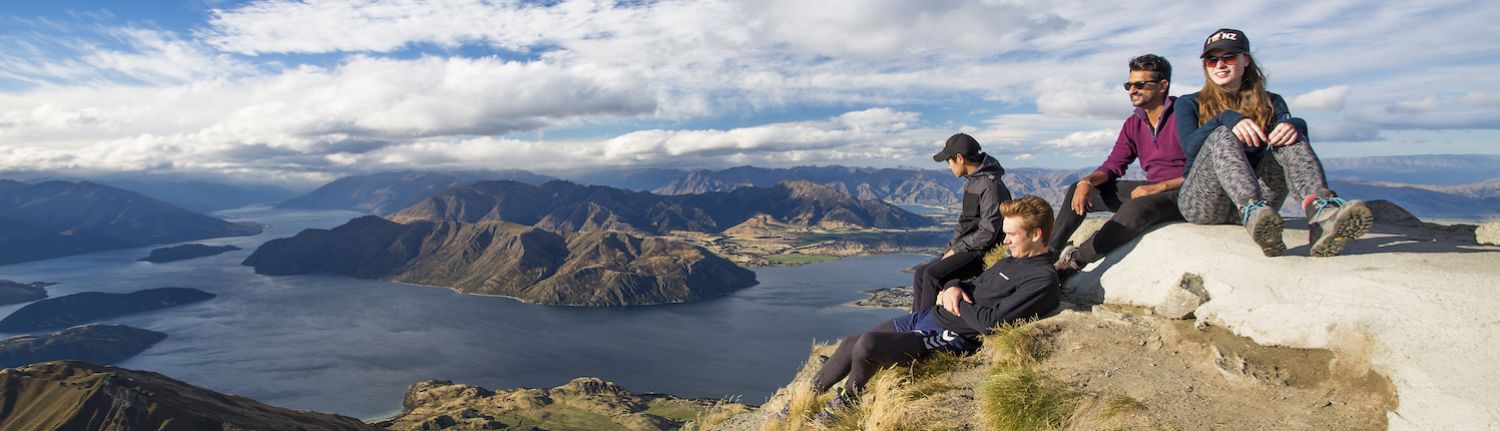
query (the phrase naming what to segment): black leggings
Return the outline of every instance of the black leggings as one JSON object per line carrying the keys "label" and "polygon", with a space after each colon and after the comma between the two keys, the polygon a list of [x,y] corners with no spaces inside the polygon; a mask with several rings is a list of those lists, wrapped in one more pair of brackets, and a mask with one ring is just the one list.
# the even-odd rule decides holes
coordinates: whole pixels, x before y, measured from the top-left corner
{"label": "black leggings", "polygon": [[[1116,214],[1088,239],[1079,245],[1078,259],[1083,263],[1094,262],[1155,226],[1164,223],[1183,220],[1177,204],[1179,196],[1178,190],[1157,193],[1136,199],[1131,199],[1131,193],[1135,188],[1153,183],[1136,181],[1111,181],[1097,187],[1086,202],[1085,212],[1111,211]],[[1069,238],[1081,225],[1086,216],[1075,213],[1071,207],[1071,200],[1079,184],[1075,183],[1067,191],[1054,224],[1054,233],[1048,244],[1052,249],[1060,251],[1066,246]]]}
{"label": "black leggings", "polygon": [[983,271],[983,252],[956,252],[947,259],[936,259],[923,264],[915,268],[913,279],[913,299],[911,311],[914,313],[935,305],[938,294],[947,281],[955,279],[963,280],[979,276]]}
{"label": "black leggings", "polygon": [[893,321],[888,320],[864,332],[845,338],[831,357],[827,360],[814,378],[813,382],[816,393],[825,392],[841,379],[848,377],[843,387],[851,393],[858,393],[875,373],[885,367],[893,365],[907,365],[926,355],[928,351],[924,347],[921,334],[914,332],[899,332],[895,329]]}

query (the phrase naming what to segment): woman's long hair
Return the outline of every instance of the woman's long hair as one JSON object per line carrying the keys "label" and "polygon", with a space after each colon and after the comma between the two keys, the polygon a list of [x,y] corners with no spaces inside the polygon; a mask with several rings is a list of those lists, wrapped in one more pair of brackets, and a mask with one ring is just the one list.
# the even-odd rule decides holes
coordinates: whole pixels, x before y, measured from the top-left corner
{"label": "woman's long hair", "polygon": [[1269,128],[1273,119],[1273,105],[1265,88],[1266,79],[1255,60],[1251,57],[1249,52],[1243,53],[1249,61],[1245,68],[1238,91],[1232,94],[1212,82],[1208,68],[1200,66],[1205,78],[1203,87],[1198,94],[1198,127],[1216,115],[1226,110],[1233,110],[1252,120],[1263,129]]}

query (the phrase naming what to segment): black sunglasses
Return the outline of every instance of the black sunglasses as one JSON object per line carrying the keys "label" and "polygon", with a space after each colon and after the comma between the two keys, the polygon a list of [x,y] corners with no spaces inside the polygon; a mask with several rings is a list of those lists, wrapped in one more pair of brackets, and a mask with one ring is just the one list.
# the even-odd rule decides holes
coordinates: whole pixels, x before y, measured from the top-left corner
{"label": "black sunglasses", "polygon": [[1123,83],[1123,86],[1126,91],[1128,91],[1133,87],[1136,89],[1141,89],[1146,88],[1147,84],[1156,83],[1164,80],[1159,79],[1159,80],[1140,81],[1132,82],[1127,82]]}

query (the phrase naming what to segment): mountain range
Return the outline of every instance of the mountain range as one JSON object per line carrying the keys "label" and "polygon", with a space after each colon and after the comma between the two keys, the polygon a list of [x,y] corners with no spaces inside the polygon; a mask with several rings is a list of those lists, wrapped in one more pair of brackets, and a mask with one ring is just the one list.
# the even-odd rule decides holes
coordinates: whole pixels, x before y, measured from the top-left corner
{"label": "mountain range", "polygon": [[466,186],[480,181],[511,180],[534,184],[555,180],[551,177],[515,169],[495,171],[472,171],[438,172],[403,171],[343,177],[305,194],[294,197],[274,206],[283,209],[345,209],[381,215],[386,215],[410,206],[423,199],[455,187]]}
{"label": "mountain range", "polygon": [[795,181],[768,187],[742,187],[731,191],[671,196],[599,186],[585,186],[562,181],[554,181],[535,186],[512,181],[495,181],[447,191],[424,200],[391,216],[397,222],[424,220],[469,222],[502,221],[534,226],[558,232],[616,230],[644,234],[666,234],[672,231],[720,232],[763,214],[795,226],[833,228],[917,228],[932,225],[931,220],[879,201],[856,199],[830,188],[805,181]]}
{"label": "mountain range", "polygon": [[0,180],[0,265],[45,259],[89,252],[219,237],[255,235],[262,231],[259,225],[233,223],[173,206],[140,194],[90,182],[49,181],[35,184]]}

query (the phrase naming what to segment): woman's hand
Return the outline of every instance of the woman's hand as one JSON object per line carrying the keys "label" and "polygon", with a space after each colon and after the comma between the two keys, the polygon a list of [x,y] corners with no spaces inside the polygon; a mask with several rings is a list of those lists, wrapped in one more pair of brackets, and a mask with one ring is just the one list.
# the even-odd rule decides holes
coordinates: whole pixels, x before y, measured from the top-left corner
{"label": "woman's hand", "polygon": [[1300,135],[1294,126],[1286,122],[1282,122],[1277,125],[1270,134],[1268,140],[1269,144],[1273,146],[1283,146],[1293,144],[1300,140]]}
{"label": "woman's hand", "polygon": [[1232,131],[1237,138],[1242,142],[1251,147],[1259,147],[1267,141],[1267,137],[1258,125],[1252,120],[1247,118],[1242,120],[1233,127]]}

